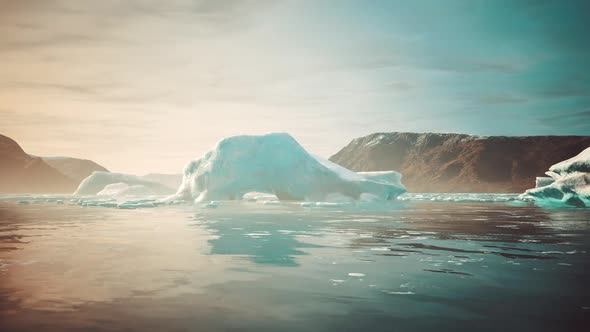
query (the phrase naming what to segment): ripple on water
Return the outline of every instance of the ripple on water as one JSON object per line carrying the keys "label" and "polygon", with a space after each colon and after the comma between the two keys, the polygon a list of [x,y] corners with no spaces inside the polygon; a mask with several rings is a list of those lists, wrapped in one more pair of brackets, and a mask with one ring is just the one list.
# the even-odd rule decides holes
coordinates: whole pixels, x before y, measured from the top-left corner
{"label": "ripple on water", "polygon": [[384,290],[381,292],[387,293],[385,294],[396,295],[414,295],[415,293],[411,291],[404,291],[406,292],[400,291],[390,291]]}
{"label": "ripple on water", "polygon": [[452,274],[468,276],[473,276],[473,275],[466,272],[457,271],[445,268],[443,269],[424,269],[424,271],[436,273]]}
{"label": "ripple on water", "polygon": [[365,277],[365,274],[356,272],[352,272],[347,274],[349,275],[347,276],[356,277]]}

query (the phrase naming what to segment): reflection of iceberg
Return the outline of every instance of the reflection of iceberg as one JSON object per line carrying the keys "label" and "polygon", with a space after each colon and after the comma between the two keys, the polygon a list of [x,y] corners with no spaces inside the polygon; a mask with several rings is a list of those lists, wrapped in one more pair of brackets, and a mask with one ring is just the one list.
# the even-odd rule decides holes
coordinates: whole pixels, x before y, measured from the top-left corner
{"label": "reflection of iceberg", "polygon": [[543,205],[556,205],[585,206],[590,207],[590,148],[587,148],[578,155],[574,157],[551,166],[547,174],[550,178],[537,178],[537,187],[527,191],[519,197],[523,199],[531,198]]}
{"label": "reflection of iceberg", "polygon": [[195,216],[200,225],[203,225],[215,235],[209,242],[212,255],[232,255],[238,257],[246,257],[256,264],[283,266],[298,266],[297,257],[306,254],[305,249],[316,248],[320,246],[300,240],[298,236],[312,236],[320,224],[315,222],[308,222],[304,223],[300,222],[301,215],[278,213],[260,213],[255,207],[249,206],[236,202],[237,205],[231,205],[222,211],[223,220],[217,220],[217,210],[208,210],[206,216],[200,215]]}
{"label": "reflection of iceberg", "polygon": [[326,160],[312,156],[288,134],[276,133],[259,136],[235,136],[223,140],[213,149],[200,158],[192,161],[185,167],[183,182],[175,197],[198,202],[213,200],[232,200],[241,199],[245,193],[258,192],[273,194],[282,200],[300,200],[315,201],[368,199],[373,200],[392,200],[407,190],[400,182],[401,176],[395,172],[385,172],[366,174],[356,173]]}
{"label": "reflection of iceberg", "polygon": [[[139,191],[143,190],[145,194],[167,195],[173,192],[173,189],[169,188],[162,184],[147,180],[137,176],[127,174],[96,171],[81,182],[74,195],[95,195],[102,191],[102,194],[109,195],[121,191],[125,194],[125,186],[129,187],[136,186],[142,186],[131,189],[135,195],[140,195]],[[118,184],[115,186],[105,187],[115,184]]]}

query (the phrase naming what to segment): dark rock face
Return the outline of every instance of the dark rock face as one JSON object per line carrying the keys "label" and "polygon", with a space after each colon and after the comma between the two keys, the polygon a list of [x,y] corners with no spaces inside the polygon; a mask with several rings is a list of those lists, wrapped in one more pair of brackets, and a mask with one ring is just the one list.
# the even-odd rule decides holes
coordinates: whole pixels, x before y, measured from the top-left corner
{"label": "dark rock face", "polygon": [[13,140],[6,136],[0,135],[0,193],[70,193],[75,190],[77,186],[77,182],[69,178],[47,164],[40,158],[31,156],[25,153],[21,147]]}
{"label": "dark rock face", "polygon": [[89,176],[95,171],[108,172],[108,170],[102,166],[90,160],[67,157],[42,157],[43,161],[63,174],[74,180],[78,184],[83,180]]}
{"label": "dark rock face", "polygon": [[395,170],[404,175],[402,180],[410,192],[511,192],[518,193],[535,186],[535,176],[542,176],[551,165],[574,156],[590,146],[590,136],[531,136],[527,137],[473,136],[460,134],[410,133],[377,133],[356,139],[329,159],[334,162],[355,171],[372,171]]}

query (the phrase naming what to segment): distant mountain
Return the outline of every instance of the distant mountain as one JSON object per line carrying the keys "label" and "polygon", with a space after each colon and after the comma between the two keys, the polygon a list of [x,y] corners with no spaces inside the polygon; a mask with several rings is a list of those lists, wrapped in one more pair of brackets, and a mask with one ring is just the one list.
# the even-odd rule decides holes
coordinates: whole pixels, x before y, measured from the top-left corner
{"label": "distant mountain", "polygon": [[151,174],[144,175],[143,178],[144,178],[151,181],[159,183],[171,188],[178,189],[181,183],[182,183],[183,175],[181,174],[167,174],[153,173],[149,173]]}
{"label": "distant mountain", "polygon": [[108,170],[104,167],[91,160],[82,159],[67,157],[42,157],[43,161],[63,174],[74,180],[78,184],[83,180],[89,176],[95,171],[108,172]]}
{"label": "distant mountain", "polygon": [[76,189],[78,182],[64,175],[46,163],[42,158],[31,156],[24,152],[17,142],[6,136],[0,134],[0,193],[71,193]]}
{"label": "distant mountain", "polygon": [[590,136],[539,136],[517,137],[491,136],[475,136],[459,134],[409,133],[377,133],[355,139],[330,158],[331,161],[355,171],[371,171],[394,170],[400,172],[403,176],[402,181],[410,192],[519,192],[535,186],[535,176],[542,176],[551,165],[574,156],[590,146]]}

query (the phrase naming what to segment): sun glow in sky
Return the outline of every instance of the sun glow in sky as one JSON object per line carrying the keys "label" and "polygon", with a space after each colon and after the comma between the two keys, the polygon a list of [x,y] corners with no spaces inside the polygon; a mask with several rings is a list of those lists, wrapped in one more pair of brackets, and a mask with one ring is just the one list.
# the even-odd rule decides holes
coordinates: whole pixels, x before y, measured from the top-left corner
{"label": "sun glow in sky", "polygon": [[456,132],[489,135],[590,135],[590,13],[587,1],[498,0],[494,1],[257,1],[237,0],[215,1],[118,1],[0,0],[0,132],[18,141],[28,153],[45,156],[63,155],[93,159],[111,170],[139,174],[150,172],[180,172],[185,163],[207,151],[220,139],[235,134],[259,134],[273,131],[290,132],[311,152],[328,157],[356,137],[380,131]]}

